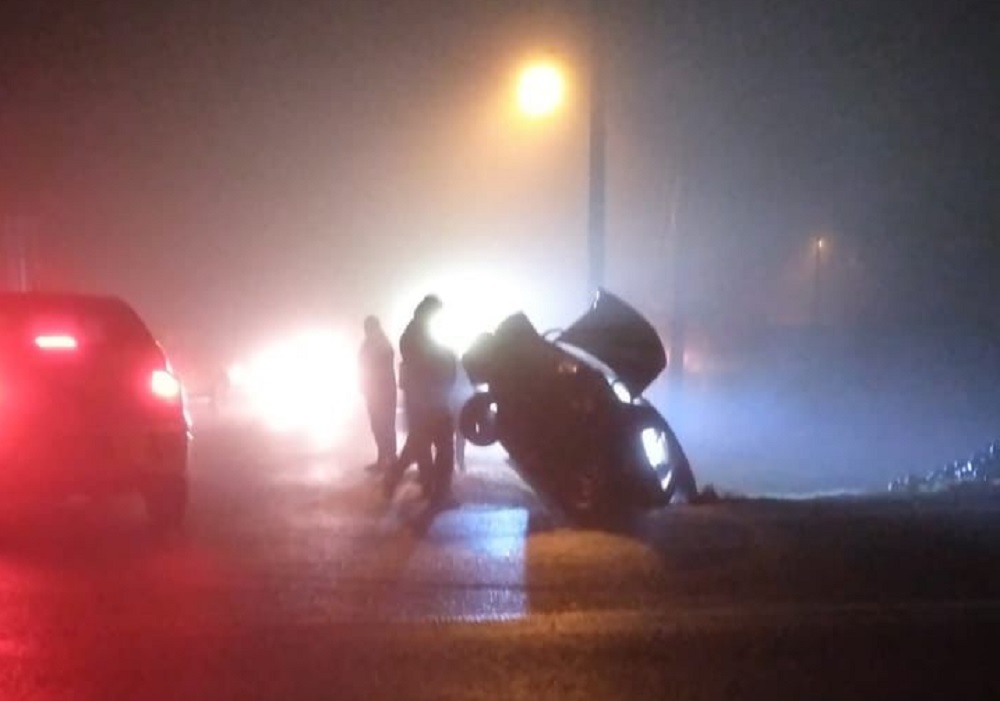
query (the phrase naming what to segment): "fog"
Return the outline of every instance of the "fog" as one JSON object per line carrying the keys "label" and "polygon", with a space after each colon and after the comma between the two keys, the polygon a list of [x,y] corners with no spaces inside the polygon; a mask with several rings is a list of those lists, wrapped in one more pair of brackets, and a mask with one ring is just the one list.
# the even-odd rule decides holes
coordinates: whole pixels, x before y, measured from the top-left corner
{"label": "fog", "polygon": [[845,332],[833,330],[771,329],[735,337],[733,333],[696,337],[689,352],[690,368],[679,391],[671,392],[664,380],[656,383],[649,396],[665,411],[685,445],[700,480],[726,490],[751,494],[828,493],[885,489],[891,479],[908,474],[924,474],[953,460],[966,459],[1000,437],[1000,398],[989,379],[1000,371],[1000,347],[995,340],[954,326],[919,329],[886,329]]}
{"label": "fog", "polygon": [[[379,313],[395,335],[420,295],[433,291],[466,310],[481,309],[484,328],[504,311],[525,308],[541,329],[561,325],[587,307],[587,2],[399,2],[208,3],[177,0],[148,7],[110,1],[94,5],[6,3],[0,20],[5,57],[0,67],[0,214],[32,217],[31,266],[35,286],[115,293],[133,301],[181,364],[218,368],[278,329],[324,323],[356,335],[364,314]],[[983,379],[993,375],[993,348],[999,208],[988,183],[995,182],[997,93],[988,25],[967,7],[893,2],[778,7],[740,2],[608,2],[608,153],[607,284],[666,330],[679,317],[690,327],[692,363],[682,398],[671,397],[668,410],[704,478],[742,490],[802,490],[881,485],[893,474],[962,455],[998,434],[996,406]],[[530,123],[514,110],[512,87],[519,66],[536,56],[556,57],[569,79],[566,103],[553,119]],[[821,235],[829,244],[818,262],[813,246]]]}

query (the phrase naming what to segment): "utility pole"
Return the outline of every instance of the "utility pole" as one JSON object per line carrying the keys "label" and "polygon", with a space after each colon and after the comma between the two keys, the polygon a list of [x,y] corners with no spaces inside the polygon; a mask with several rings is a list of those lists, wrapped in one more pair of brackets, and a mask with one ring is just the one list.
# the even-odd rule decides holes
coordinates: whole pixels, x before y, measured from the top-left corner
{"label": "utility pole", "polygon": [[590,110],[589,133],[589,185],[588,208],[588,293],[593,294],[604,285],[606,245],[606,152],[605,91],[606,10],[604,0],[591,0]]}
{"label": "utility pole", "polygon": [[30,244],[29,240],[34,228],[34,220],[28,217],[5,215],[3,219],[3,238],[6,250],[7,270],[7,285],[9,289],[21,292],[27,291],[31,288]]}
{"label": "utility pole", "polygon": [[681,390],[684,372],[684,360],[686,341],[685,277],[683,264],[681,230],[678,224],[678,216],[685,183],[680,172],[670,180],[668,195],[667,232],[671,247],[670,283],[672,288],[671,293],[671,303],[668,360],[668,380],[670,388],[675,393]]}
{"label": "utility pole", "polygon": [[814,249],[815,253],[814,276],[813,303],[813,323],[816,328],[820,327],[822,323],[822,274],[823,254],[825,246],[825,241],[823,237],[819,237],[815,243]]}

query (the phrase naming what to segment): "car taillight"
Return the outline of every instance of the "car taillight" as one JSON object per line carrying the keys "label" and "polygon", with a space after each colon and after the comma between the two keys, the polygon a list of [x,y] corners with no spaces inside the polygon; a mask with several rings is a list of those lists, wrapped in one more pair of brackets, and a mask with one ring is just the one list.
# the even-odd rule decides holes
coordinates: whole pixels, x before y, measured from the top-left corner
{"label": "car taillight", "polygon": [[76,350],[78,347],[78,343],[75,337],[67,334],[52,334],[48,335],[40,335],[35,337],[34,342],[39,349],[49,351],[63,351]]}
{"label": "car taillight", "polygon": [[181,386],[179,381],[173,374],[166,370],[158,369],[153,372],[151,377],[150,388],[154,396],[164,400],[174,400],[179,398],[181,394]]}

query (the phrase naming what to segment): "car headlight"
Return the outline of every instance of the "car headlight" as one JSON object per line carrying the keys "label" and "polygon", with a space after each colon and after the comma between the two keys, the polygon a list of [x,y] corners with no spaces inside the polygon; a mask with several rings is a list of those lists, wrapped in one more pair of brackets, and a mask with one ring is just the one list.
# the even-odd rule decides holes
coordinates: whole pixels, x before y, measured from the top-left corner
{"label": "car headlight", "polygon": [[641,440],[644,452],[651,467],[656,467],[665,464],[669,461],[669,448],[667,444],[666,435],[663,431],[652,427],[647,427],[642,430],[641,435]]}
{"label": "car headlight", "polygon": [[278,432],[301,432],[314,436],[335,436],[345,430],[359,398],[357,368],[353,348],[337,333],[320,329],[280,339],[262,350],[247,362],[239,374],[241,390],[245,394],[249,410],[259,417],[269,428]]}

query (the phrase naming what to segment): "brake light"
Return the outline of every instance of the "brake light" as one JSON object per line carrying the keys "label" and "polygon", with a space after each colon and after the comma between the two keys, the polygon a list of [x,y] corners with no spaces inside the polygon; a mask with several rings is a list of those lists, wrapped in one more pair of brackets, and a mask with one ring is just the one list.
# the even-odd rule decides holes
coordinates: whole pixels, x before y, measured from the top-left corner
{"label": "brake light", "polygon": [[35,344],[39,349],[56,351],[75,350],[78,348],[78,343],[75,337],[65,334],[54,334],[52,335],[39,335],[34,340]]}
{"label": "brake light", "polygon": [[179,381],[173,374],[166,370],[158,369],[153,372],[151,377],[150,388],[153,394],[157,397],[164,400],[173,400],[179,398],[181,391],[181,386]]}

